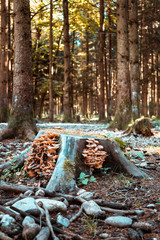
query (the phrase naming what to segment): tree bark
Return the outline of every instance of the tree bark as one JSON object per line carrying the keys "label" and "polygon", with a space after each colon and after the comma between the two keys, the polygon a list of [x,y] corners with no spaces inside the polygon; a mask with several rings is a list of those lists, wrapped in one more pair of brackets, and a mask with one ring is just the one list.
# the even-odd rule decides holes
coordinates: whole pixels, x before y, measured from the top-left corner
{"label": "tree bark", "polygon": [[105,40],[104,23],[104,0],[100,0],[100,32],[99,49],[99,86],[98,90],[99,100],[99,119],[100,121],[104,119],[105,119],[105,109],[104,92],[104,44]]}
{"label": "tree bark", "polygon": [[9,28],[8,21],[8,12],[9,4],[8,0],[1,0],[1,63],[0,86],[0,122],[6,122],[8,118],[8,78],[9,74],[8,69],[8,26]]}
{"label": "tree bark", "polygon": [[108,21],[109,25],[108,34],[108,82],[107,80],[108,84],[108,88],[106,89],[107,95],[107,120],[110,121],[111,119],[111,110],[112,106],[111,101],[111,88],[112,76],[111,72],[112,70],[111,66],[112,68],[111,60],[112,62],[112,33],[111,29],[112,25],[111,16],[112,12],[111,14],[111,0],[109,0],[108,7]]}
{"label": "tree bark", "polygon": [[64,25],[64,84],[63,101],[64,119],[62,119],[66,122],[68,122],[72,120],[71,102],[70,99],[70,87],[71,89],[70,82],[70,47],[69,32],[68,7],[68,0],[63,0],[63,7]]}
{"label": "tree bark", "polygon": [[142,50],[141,48],[142,54],[143,73],[142,86],[142,101],[141,114],[144,116],[148,116],[148,106],[147,102],[148,94],[148,61],[148,50],[147,35],[147,31],[145,27],[146,23],[145,24],[146,20],[145,12],[144,10],[146,6],[146,0],[142,0],[142,19]]}
{"label": "tree bark", "polygon": [[52,123],[53,119],[53,78],[52,80],[53,74],[53,58],[52,54],[53,50],[53,31],[52,20],[53,8],[53,4],[52,0],[50,0],[50,35],[49,39],[50,43],[49,50],[49,119]]}
{"label": "tree bark", "polygon": [[14,2],[14,64],[13,87],[13,92],[11,112],[10,118],[8,124],[8,128],[4,131],[0,137],[2,139],[8,137],[8,130],[11,137],[16,136],[25,137],[30,140],[33,140],[37,131],[35,123],[33,117],[33,97],[32,74],[32,58],[31,35],[30,12],[29,0],[20,1],[16,0]]}
{"label": "tree bark", "polygon": [[127,127],[131,120],[131,94],[130,89],[129,68],[129,56],[128,35],[128,1],[126,0],[118,0],[117,3],[117,100],[116,113],[114,121],[114,127],[116,127],[119,129],[124,129]]}
{"label": "tree bark", "polygon": [[86,73],[84,77],[83,78],[83,116],[86,118],[88,118],[88,97],[87,99],[88,91],[88,87],[89,81],[88,83],[89,77],[88,78],[89,70],[89,37],[88,26],[86,29]]}
{"label": "tree bark", "polygon": [[139,57],[138,37],[138,15],[137,13],[138,9],[137,0],[133,1],[134,0],[129,0],[129,40],[130,60],[130,72],[131,90],[132,110],[132,116],[133,120],[137,119],[140,115],[140,88],[139,84],[140,76]]}
{"label": "tree bark", "polygon": [[160,117],[160,80],[159,73],[158,60],[159,58],[157,53],[157,58],[156,56],[157,60],[157,74],[156,72],[157,78],[157,113],[156,115],[159,119]]}

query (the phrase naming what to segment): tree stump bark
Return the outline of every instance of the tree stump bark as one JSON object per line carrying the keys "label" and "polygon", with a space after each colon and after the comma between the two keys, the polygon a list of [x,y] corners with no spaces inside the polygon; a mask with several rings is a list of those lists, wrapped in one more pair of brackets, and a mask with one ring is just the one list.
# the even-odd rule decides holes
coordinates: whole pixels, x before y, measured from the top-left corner
{"label": "tree stump bark", "polygon": [[[64,136],[60,135],[62,143],[61,147],[61,151],[54,171],[52,176],[46,188],[50,192],[54,191],[58,191],[67,193],[67,192],[76,190],[77,186],[76,184],[76,180],[81,172],[88,174],[90,173],[90,167],[84,164],[82,157],[82,152],[86,145],[87,137],[81,137],[65,135]],[[133,177],[140,178],[146,178],[149,176],[143,172],[139,169],[125,157],[121,150],[119,146],[114,140],[106,139],[107,140],[99,139],[95,139],[99,141],[99,144],[103,146],[108,155],[104,163],[104,167],[111,167],[112,170],[118,172],[123,172],[127,173]]]}

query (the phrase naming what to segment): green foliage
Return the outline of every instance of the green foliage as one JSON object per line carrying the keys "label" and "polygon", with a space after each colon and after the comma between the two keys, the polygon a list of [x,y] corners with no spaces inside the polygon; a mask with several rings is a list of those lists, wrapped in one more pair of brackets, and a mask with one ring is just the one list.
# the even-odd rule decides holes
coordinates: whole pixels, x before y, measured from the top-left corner
{"label": "green foliage", "polygon": [[106,168],[100,168],[101,173],[106,176],[108,176],[108,170],[112,169],[109,167]]}
{"label": "green foliage", "polygon": [[1,176],[1,180],[3,181],[8,182],[13,178],[13,174],[10,170],[6,169],[4,169],[2,173],[4,174]]}
{"label": "green foliage", "polygon": [[85,217],[85,221],[88,229],[91,234],[93,234],[93,238],[94,237],[96,236],[96,232],[98,223],[97,219],[94,217],[93,218],[88,216],[84,213]]}
{"label": "green foliage", "polygon": [[87,175],[83,172],[81,172],[79,178],[78,177],[78,182],[83,184],[86,185],[89,183],[96,181],[96,178],[93,176]]}
{"label": "green foliage", "polygon": [[21,176],[21,179],[26,180],[24,179],[29,179],[29,175],[24,171],[24,167],[20,168],[19,169],[17,164],[16,166],[13,160],[11,163],[12,166],[11,169],[4,169],[2,172],[1,180],[7,182],[14,180],[14,181],[18,181]]}

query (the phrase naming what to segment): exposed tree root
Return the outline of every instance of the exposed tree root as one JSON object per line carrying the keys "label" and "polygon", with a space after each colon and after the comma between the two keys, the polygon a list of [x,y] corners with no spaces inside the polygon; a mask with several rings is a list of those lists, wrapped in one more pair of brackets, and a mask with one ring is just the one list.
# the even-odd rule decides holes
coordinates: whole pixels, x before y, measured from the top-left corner
{"label": "exposed tree root", "polygon": [[150,122],[150,119],[146,117],[143,117],[136,119],[134,123],[129,125],[127,130],[125,131],[124,132],[125,135],[122,135],[126,137],[127,136],[132,135],[130,134],[138,135],[140,134],[144,136],[149,137],[153,135],[153,133],[151,129],[152,125]]}
{"label": "exposed tree root", "polygon": [[15,123],[15,127],[14,125],[9,123],[7,128],[3,130],[2,131],[0,135],[0,141],[4,140],[5,139],[13,138],[17,137],[20,138],[24,138],[30,141],[33,141],[38,131],[35,123],[22,122],[17,125]]}
{"label": "exposed tree root", "polygon": [[24,193],[29,190],[33,191],[34,192],[39,191],[37,190],[41,189],[45,191],[45,196],[49,196],[53,197],[55,196],[55,192],[50,193],[50,192],[43,188],[33,187],[24,185],[20,185],[16,184],[8,183],[1,181],[0,182],[0,190],[7,191],[9,191],[17,193]]}
{"label": "exposed tree root", "polygon": [[14,129],[12,128],[8,128],[3,130],[2,131],[0,135],[0,141],[5,140],[3,139],[13,138],[15,134],[14,133]]}

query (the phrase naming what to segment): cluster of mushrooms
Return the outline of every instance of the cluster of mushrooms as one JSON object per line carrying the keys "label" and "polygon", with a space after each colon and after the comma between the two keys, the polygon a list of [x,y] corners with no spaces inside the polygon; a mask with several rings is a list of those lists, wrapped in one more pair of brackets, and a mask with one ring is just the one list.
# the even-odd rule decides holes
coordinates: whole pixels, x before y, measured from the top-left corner
{"label": "cluster of mushrooms", "polygon": [[84,158],[84,163],[92,168],[102,168],[103,162],[104,162],[107,155],[108,154],[104,151],[103,150],[103,146],[101,145],[99,145],[99,141],[95,139],[89,139],[85,141],[87,142],[87,144],[85,149],[83,151],[82,155]]}
{"label": "cluster of mushrooms", "polygon": [[45,135],[40,135],[38,139],[35,139],[33,143],[29,153],[28,152],[28,157],[26,160],[24,169],[30,176],[31,177],[36,177],[37,179],[42,178],[48,180],[51,176],[55,167],[57,159],[58,159],[58,154],[60,146],[59,143],[59,135],[55,133],[49,133]]}

